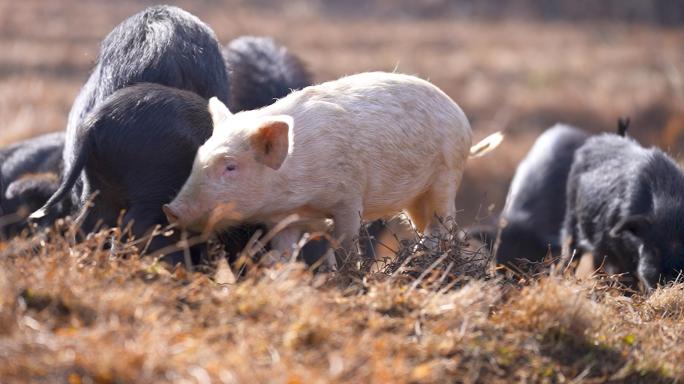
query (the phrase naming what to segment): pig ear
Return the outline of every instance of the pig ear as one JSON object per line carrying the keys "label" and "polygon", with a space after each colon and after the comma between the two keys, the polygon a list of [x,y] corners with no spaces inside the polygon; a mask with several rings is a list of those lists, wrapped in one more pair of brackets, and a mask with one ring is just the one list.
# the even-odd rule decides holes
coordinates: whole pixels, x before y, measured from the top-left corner
{"label": "pig ear", "polygon": [[636,236],[642,235],[648,230],[651,225],[651,221],[647,217],[643,215],[633,215],[622,219],[612,228],[610,232],[610,236],[617,237],[626,232]]}
{"label": "pig ear", "polygon": [[292,137],[293,119],[289,116],[272,116],[260,124],[250,137],[250,143],[255,153],[255,157],[257,161],[275,170],[279,169],[282,164],[291,150],[292,142]]}
{"label": "pig ear", "polygon": [[213,97],[209,100],[208,109],[212,117],[213,125],[215,129],[221,122],[222,122],[232,115],[229,109],[216,97]]}

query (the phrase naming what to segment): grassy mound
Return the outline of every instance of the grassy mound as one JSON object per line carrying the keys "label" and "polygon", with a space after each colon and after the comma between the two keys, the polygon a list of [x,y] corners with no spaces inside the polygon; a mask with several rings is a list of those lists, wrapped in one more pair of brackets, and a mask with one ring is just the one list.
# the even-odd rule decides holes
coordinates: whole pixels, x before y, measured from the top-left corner
{"label": "grassy mound", "polygon": [[125,247],[116,254],[103,245],[111,234],[103,231],[76,245],[57,235],[18,239],[2,244],[0,263],[0,376],[3,382],[112,382],[490,382],[532,381],[537,382],[672,382],[684,379],[684,284],[661,288],[650,296],[625,295],[606,277],[584,282],[553,274],[524,279],[496,277],[459,241],[444,242],[439,252],[429,253],[416,244],[403,243],[397,259],[362,270],[363,263],[352,263],[336,274],[314,274],[301,263],[290,263],[269,268],[254,266],[235,282],[225,261],[195,273],[179,267],[171,271]]}

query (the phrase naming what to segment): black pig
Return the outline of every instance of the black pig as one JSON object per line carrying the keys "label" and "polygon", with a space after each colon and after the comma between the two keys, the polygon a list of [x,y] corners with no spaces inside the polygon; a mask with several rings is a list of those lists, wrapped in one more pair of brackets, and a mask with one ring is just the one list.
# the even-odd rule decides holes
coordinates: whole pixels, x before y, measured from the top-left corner
{"label": "black pig", "polygon": [[544,132],[535,142],[533,146],[518,167],[510,186],[505,205],[500,217],[500,227],[495,246],[496,262],[506,265],[520,267],[525,263],[542,261],[551,246],[551,251],[557,254],[560,250],[560,232],[565,212],[566,194],[566,184],[575,152],[589,137],[587,133],[577,128],[561,124],[557,124]]}
{"label": "black pig", "polygon": [[[121,210],[127,210],[125,221],[134,223],[133,232],[138,237],[152,226],[167,224],[161,213],[162,195],[169,200],[185,180],[165,175],[191,168],[196,142],[203,143],[212,127],[201,126],[183,131],[191,121],[182,120],[163,128],[155,123],[162,121],[170,123],[169,116],[186,116],[202,100],[215,96],[227,102],[229,93],[229,81],[219,45],[212,30],[196,17],[176,7],[166,6],[152,6],[123,21],[103,41],[96,65],[76,99],[69,115],[63,152],[64,172],[60,189],[32,218],[54,213],[56,204],[66,200],[63,191],[69,191],[68,200],[75,210],[80,210],[97,189],[100,194],[82,227],[86,232],[92,230],[97,220],[113,227]],[[118,90],[143,82],[159,84],[194,92],[195,98],[185,92],[182,98],[167,88],[147,86],[113,96]],[[122,118],[112,106],[125,107],[127,112],[140,115]],[[138,179],[141,173],[158,173],[159,177]],[[134,97],[150,109],[131,106]],[[91,148],[91,135],[97,136],[97,148]],[[165,102],[175,105],[179,110],[170,112]],[[137,179],[139,184],[134,190],[129,183]],[[105,183],[113,180],[122,181],[122,185]],[[155,91],[149,95],[142,94],[145,89]],[[140,151],[136,155],[132,152],[134,148]],[[160,165],[158,169],[152,170],[153,165]],[[142,196],[150,196],[145,203]],[[85,168],[84,173],[73,173]],[[110,104],[99,109],[105,102]],[[184,102],[191,99],[188,106]],[[182,144],[193,143],[188,147]]]}
{"label": "black pig", "polygon": [[684,188],[684,173],[672,159],[657,148],[646,149],[631,139],[609,134],[604,134],[590,139],[577,151],[568,180],[566,213],[563,229],[563,242],[566,256],[573,250],[592,253],[596,265],[603,265],[608,273],[628,273],[632,284],[636,285],[635,277],[649,290],[661,283],[672,281],[684,270],[684,203],[682,192]]}
{"label": "black pig", "polygon": [[[65,171],[61,186],[36,216],[67,198],[79,178],[82,182],[83,196],[94,196],[92,209],[83,218],[82,226],[87,231],[92,230],[98,222],[111,227],[117,225],[121,211],[125,210],[122,226],[132,225],[132,232],[137,237],[143,236],[151,227],[167,224],[160,207],[174,197],[189,175],[197,148],[210,136],[213,128],[206,100],[194,93],[151,83],[141,83],[115,92],[95,109],[75,131],[78,138],[74,161]],[[152,245],[153,250],[168,245],[169,241],[159,238]]]}
{"label": "black pig", "polygon": [[[60,132],[47,134],[19,142],[0,150],[0,234],[5,237],[13,236],[26,227],[25,219],[30,212],[41,207],[58,188],[62,161],[62,153],[64,142],[64,134]],[[64,213],[69,208],[65,205],[60,203],[51,218]]]}
{"label": "black pig", "polygon": [[[64,152],[65,169],[70,169],[78,155],[76,148],[80,146],[78,134],[78,127],[91,110],[117,90],[141,82],[156,83],[176,88],[192,91],[206,99],[215,96],[227,103],[229,94],[229,83],[224,62],[221,55],[221,48],[212,30],[195,16],[177,7],[163,5],[150,7],[130,17],[114,28],[102,42],[97,62],[90,76],[77,97],[69,114]],[[78,207],[88,196],[82,196],[79,181],[74,189],[74,201]]]}

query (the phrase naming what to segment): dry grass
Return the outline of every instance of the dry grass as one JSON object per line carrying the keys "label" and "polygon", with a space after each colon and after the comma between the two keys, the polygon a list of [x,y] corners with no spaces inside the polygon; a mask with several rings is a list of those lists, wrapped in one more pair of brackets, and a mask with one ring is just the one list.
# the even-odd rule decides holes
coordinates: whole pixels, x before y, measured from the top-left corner
{"label": "dry grass", "polygon": [[[315,275],[299,264],[254,268],[234,284],[224,264],[189,273],[184,268],[169,271],[129,249],[115,255],[104,247],[108,234],[101,232],[82,244],[70,244],[59,235],[0,242],[0,382],[8,382],[426,382],[684,382],[684,288],[680,285],[659,289],[648,297],[623,294],[608,277],[582,282],[555,274],[514,280],[493,274],[483,257],[452,233],[439,252],[428,252],[411,242],[390,245],[399,255],[375,265],[351,263],[338,275]],[[295,1],[274,10],[242,1],[176,2],[211,24],[223,43],[241,34],[272,35],[302,57],[320,81],[363,70],[399,70],[429,78],[462,105],[480,139],[493,130],[508,129],[507,141],[491,156],[470,163],[458,200],[462,225],[486,215],[490,204],[501,206],[512,171],[541,130],[557,121],[573,122],[594,131],[613,130],[618,115],[632,116],[632,133],[648,144],[659,144],[675,152],[684,141],[684,30],[610,24],[553,24],[339,18],[321,13],[314,1]],[[68,110],[96,55],[98,42],[121,20],[146,6],[146,2],[0,0],[0,145],[65,126]]]}
{"label": "dry grass", "polygon": [[82,244],[69,244],[60,236],[39,236],[6,244],[0,259],[0,375],[4,382],[290,382],[502,382],[519,381],[550,382],[671,382],[684,379],[681,363],[684,353],[684,293],[681,285],[660,289],[648,298],[624,295],[606,278],[583,283],[566,276],[546,275],[520,282],[496,277],[479,266],[480,278],[463,278],[466,263],[452,269],[454,259],[440,255],[464,255],[465,250],[452,246],[419,257],[433,268],[416,280],[413,267],[387,268],[371,273],[350,269],[337,275],[314,275],[298,262],[269,268],[254,267],[234,284],[220,284],[227,267],[222,262],[216,269],[189,274],[183,267],[170,272],[150,259],[133,253],[115,256],[102,246],[109,234],[101,232]]}

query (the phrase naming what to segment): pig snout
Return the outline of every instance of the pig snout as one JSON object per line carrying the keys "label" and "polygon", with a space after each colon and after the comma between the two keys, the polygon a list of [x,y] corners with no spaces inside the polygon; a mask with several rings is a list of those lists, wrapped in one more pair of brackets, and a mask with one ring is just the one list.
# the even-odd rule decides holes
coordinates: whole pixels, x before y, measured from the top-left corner
{"label": "pig snout", "polygon": [[170,224],[183,229],[195,232],[201,232],[205,229],[206,221],[203,216],[198,214],[195,206],[175,201],[163,206],[162,209],[169,223]]}

